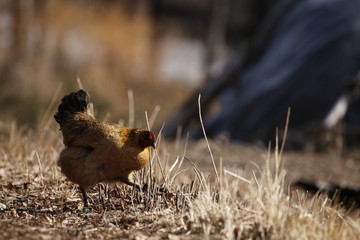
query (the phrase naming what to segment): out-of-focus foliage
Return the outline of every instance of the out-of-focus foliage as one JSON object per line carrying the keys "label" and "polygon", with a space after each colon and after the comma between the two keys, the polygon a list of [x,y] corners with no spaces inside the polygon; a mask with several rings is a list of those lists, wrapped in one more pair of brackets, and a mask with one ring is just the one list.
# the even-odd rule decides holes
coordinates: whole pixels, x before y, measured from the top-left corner
{"label": "out-of-focus foliage", "polygon": [[128,107],[128,89],[133,89],[136,100],[138,114],[144,120],[144,110],[150,111],[165,98],[174,100],[163,107],[163,112],[169,112],[184,94],[179,92],[176,85],[163,82],[157,70],[157,44],[154,37],[155,27],[153,21],[149,16],[146,4],[136,4],[132,5],[125,1],[97,1],[90,3],[83,1],[39,1],[5,0],[0,3],[0,120],[15,119],[21,123],[34,124],[48,106],[55,93],[60,89],[59,96],[78,89],[77,78],[80,78],[84,88],[89,91],[99,104],[97,108],[103,117],[109,111],[113,112],[112,121],[127,117]]}

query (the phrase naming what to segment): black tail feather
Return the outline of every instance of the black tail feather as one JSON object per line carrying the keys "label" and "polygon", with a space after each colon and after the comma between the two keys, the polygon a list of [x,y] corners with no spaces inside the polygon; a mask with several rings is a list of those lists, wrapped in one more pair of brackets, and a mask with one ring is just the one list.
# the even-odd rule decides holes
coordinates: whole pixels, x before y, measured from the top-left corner
{"label": "black tail feather", "polygon": [[69,95],[64,96],[58,108],[58,112],[54,115],[55,120],[59,123],[60,126],[70,118],[75,113],[82,112],[86,112],[88,109],[90,101],[90,97],[88,93],[87,92],[83,90],[78,90],[80,91],[70,93]]}

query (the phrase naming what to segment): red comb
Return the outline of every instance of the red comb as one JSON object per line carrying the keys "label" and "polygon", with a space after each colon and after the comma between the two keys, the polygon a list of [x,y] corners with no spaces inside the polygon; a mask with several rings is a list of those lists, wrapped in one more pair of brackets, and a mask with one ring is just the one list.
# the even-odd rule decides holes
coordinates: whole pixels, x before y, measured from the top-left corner
{"label": "red comb", "polygon": [[154,133],[151,133],[150,138],[154,143],[156,139],[156,138]]}

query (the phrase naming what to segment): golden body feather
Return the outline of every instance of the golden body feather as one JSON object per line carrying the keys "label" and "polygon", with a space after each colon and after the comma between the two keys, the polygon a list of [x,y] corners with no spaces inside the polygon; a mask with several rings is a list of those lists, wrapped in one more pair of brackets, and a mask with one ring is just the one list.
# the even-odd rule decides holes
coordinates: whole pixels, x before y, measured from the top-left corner
{"label": "golden body feather", "polygon": [[79,184],[81,190],[84,198],[85,205],[88,205],[87,201],[86,188],[90,187],[100,182],[107,181],[121,181],[129,185],[140,188],[132,182],[131,176],[132,172],[142,169],[149,161],[150,157],[150,146],[155,147],[155,135],[149,131],[142,129],[136,129],[123,127],[116,124],[112,124],[104,123],[96,119],[88,112],[89,96],[85,91],[81,90],[78,92],[72,93],[64,97],[59,107],[58,112],[54,117],[59,124],[63,135],[63,142],[65,147],[61,152],[58,160],[58,164],[66,177],[73,182]]}
{"label": "golden body feather", "polygon": [[140,133],[145,130],[125,128],[115,124],[109,124],[103,123],[84,113],[76,113],[71,120],[68,120],[61,129],[63,133],[65,148],[61,153],[59,158],[58,163],[63,173],[72,181],[84,187],[89,187],[94,185],[99,182],[117,180],[117,176],[131,182],[130,176],[133,171],[139,170],[145,166],[148,162],[150,157],[149,147],[143,148],[139,145],[139,139]]}

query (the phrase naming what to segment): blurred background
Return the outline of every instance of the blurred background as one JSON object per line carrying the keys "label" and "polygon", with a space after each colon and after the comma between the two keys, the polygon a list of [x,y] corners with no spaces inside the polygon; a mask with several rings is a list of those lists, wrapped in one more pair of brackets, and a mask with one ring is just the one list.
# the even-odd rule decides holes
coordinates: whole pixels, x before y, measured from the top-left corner
{"label": "blurred background", "polygon": [[181,50],[172,47],[175,43],[161,34],[162,26],[158,25],[150,12],[150,5],[145,1],[56,1],[0,0],[0,120],[16,120],[20,124],[35,126],[49,105],[54,95],[60,87],[60,97],[78,89],[77,78],[80,78],[84,88],[91,93],[98,117],[103,118],[110,112],[109,121],[117,121],[121,118],[128,118],[129,101],[127,91],[133,89],[137,119],[144,119],[144,110],[151,112],[156,105],[161,104],[162,110],[159,117],[164,121],[171,111],[186,95],[186,91],[198,84],[202,73],[199,54],[187,49],[187,45],[195,46],[195,51],[199,51],[194,39],[195,44],[184,42],[185,50],[183,58],[190,54],[195,55],[195,60],[190,55],[191,68],[184,77],[179,76],[179,70],[175,65],[185,65],[183,59],[172,64],[171,59],[176,59],[175,54]]}
{"label": "blurred background", "polygon": [[198,115],[198,96],[200,92],[205,127],[209,137],[256,143],[265,143],[274,138],[276,126],[283,130],[288,109],[291,108],[290,123],[289,148],[310,150],[339,149],[355,146],[359,143],[360,127],[359,83],[360,57],[360,0],[349,0],[345,2],[338,0],[205,0],[92,0],[0,0],[0,121],[16,121],[21,125],[37,127],[53,100],[57,104],[63,95],[78,89],[78,77],[86,90],[90,92],[98,118],[117,123],[121,118],[128,124],[130,88],[135,102],[135,118],[140,126],[145,127],[144,111],[152,112],[157,105],[161,107],[154,128],[159,129],[165,121],[164,135],[170,139],[190,132],[190,138],[197,139],[202,137]]}

